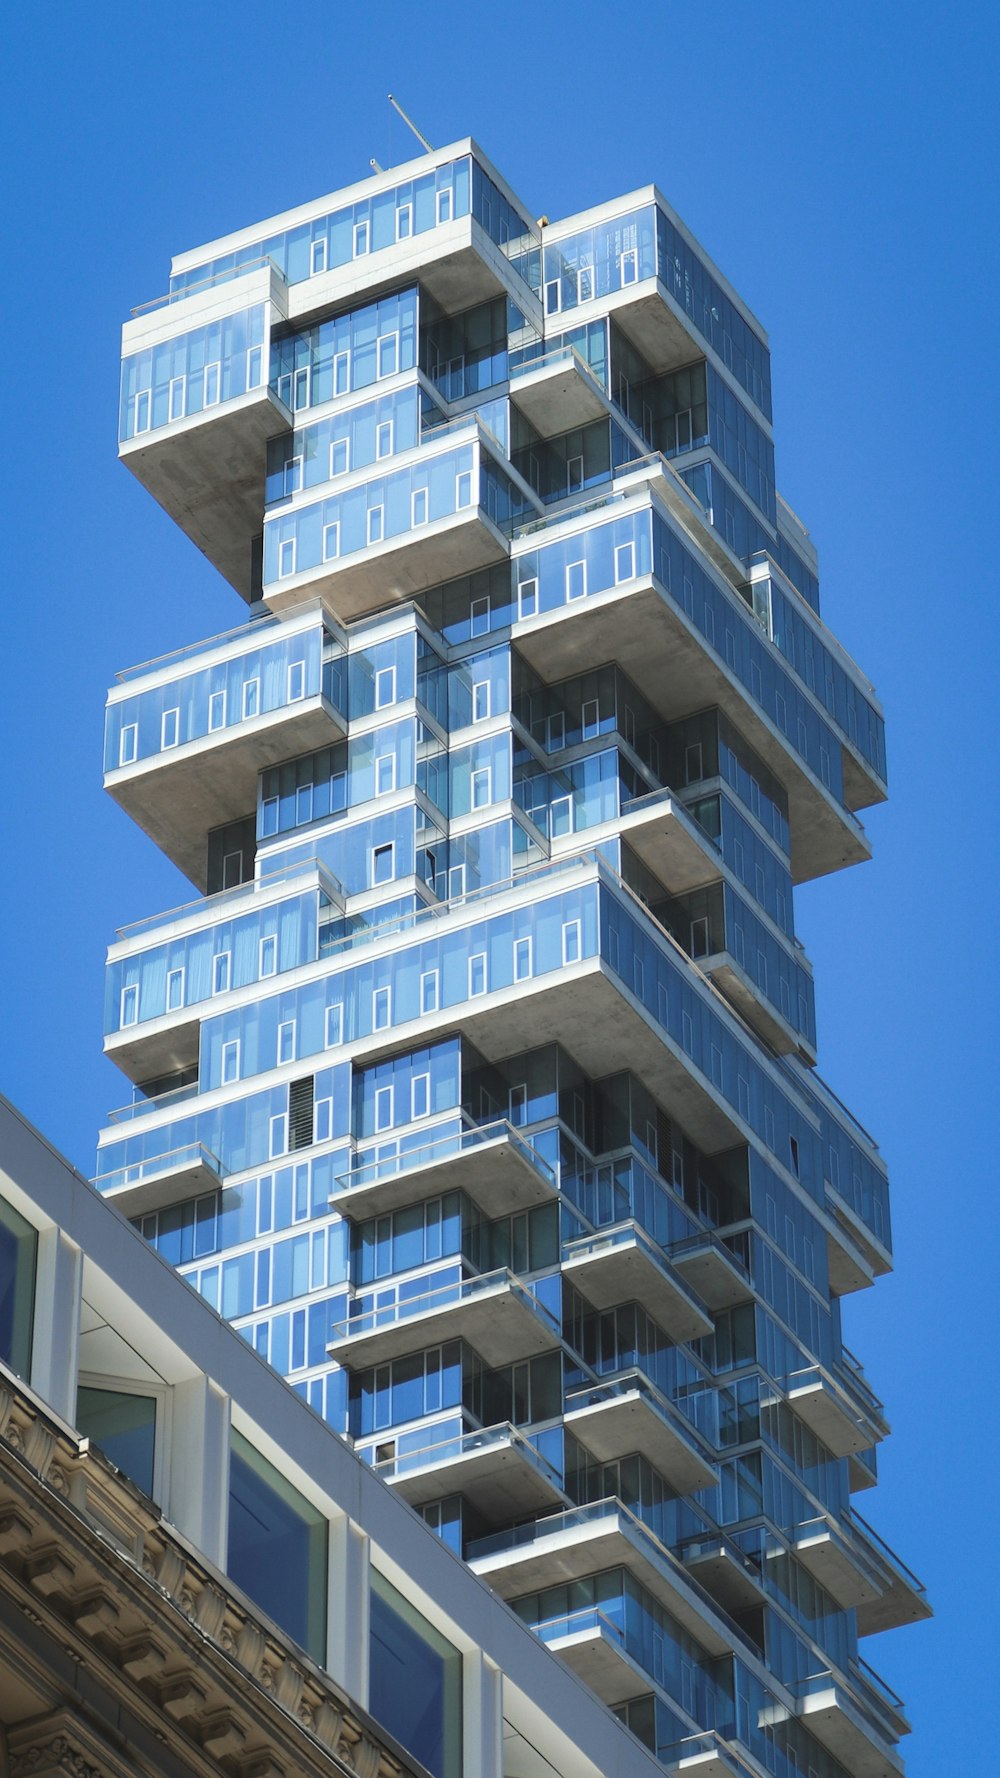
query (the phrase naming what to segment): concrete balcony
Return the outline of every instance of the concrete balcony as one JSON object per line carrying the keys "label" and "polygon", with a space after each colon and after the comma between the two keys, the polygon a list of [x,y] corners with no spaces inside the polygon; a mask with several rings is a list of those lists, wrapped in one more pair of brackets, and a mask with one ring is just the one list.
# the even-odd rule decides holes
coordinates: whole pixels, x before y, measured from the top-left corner
{"label": "concrete balcony", "polygon": [[833,1295],[840,1296],[871,1287],[875,1279],[875,1272],[860,1244],[840,1221],[836,1220],[826,1231],[826,1238],[830,1287]]}
{"label": "concrete balcony", "polygon": [[609,1462],[640,1451],[678,1494],[687,1494],[712,1485],[718,1477],[712,1454],[680,1410],[656,1389],[641,1372],[632,1369],[597,1385],[567,1392],[563,1425],[600,1462]]}
{"label": "concrete balcony", "polygon": [[531,1208],[557,1196],[557,1184],[552,1170],[507,1122],[501,1121],[485,1126],[470,1126],[394,1156],[367,1163],[337,1180],[329,1205],[353,1221],[362,1221],[438,1196],[451,1189],[462,1190],[492,1219]]}
{"label": "concrete balcony", "polygon": [[563,345],[512,370],[510,377],[510,398],[543,438],[556,437],[610,415],[610,403],[602,385],[575,347]]}
{"label": "concrete balcony", "polygon": [[565,1504],[566,1497],[558,1474],[522,1433],[508,1423],[487,1428],[472,1430],[418,1450],[385,1457],[374,1465],[376,1472],[414,1507],[458,1493],[487,1520],[507,1520],[512,1515],[543,1514]]}
{"label": "concrete balcony", "polygon": [[124,1215],[131,1219],[221,1189],[224,1177],[220,1162],[203,1145],[196,1143],[96,1178],[92,1182],[96,1189]]}
{"label": "concrete balcony", "polygon": [[747,1024],[779,1055],[798,1054],[809,1066],[816,1063],[816,1049],[806,1036],[791,1025],[729,952],[725,951],[699,958],[699,966],[714,983]]}
{"label": "concrete balcony", "polygon": [[671,1258],[674,1268],[709,1310],[716,1312],[753,1299],[754,1293],[748,1274],[738,1260],[718,1237],[707,1232],[680,1244],[673,1249]]}
{"label": "concrete balcony", "polygon": [[207,835],[211,829],[240,820],[256,808],[258,774],[268,766],[336,742],[346,735],[346,718],[320,693],[218,730],[105,773],[105,790],[203,894],[207,886]]}
{"label": "concrete balcony", "polygon": [[798,1526],[791,1549],[798,1561],[826,1590],[839,1605],[846,1609],[871,1605],[882,1597],[881,1577],[851,1532],[825,1514]]}
{"label": "concrete balcony", "polygon": [[627,1652],[623,1633],[615,1623],[596,1607],[571,1613],[533,1626],[537,1636],[571,1668],[598,1697],[612,1707],[649,1690],[649,1675]]}
{"label": "concrete balcony", "polygon": [[713,1599],[728,1613],[733,1614],[764,1605],[767,1597],[759,1568],[731,1538],[721,1534],[715,1537],[704,1537],[686,1544],[682,1551],[684,1565]]}
{"label": "concrete balcony", "polygon": [[[795,1713],[812,1735],[833,1754],[854,1778],[900,1778],[904,1768],[893,1744],[909,1728],[898,1701],[882,1687],[880,1693],[862,1677],[860,1669],[847,1680],[833,1669],[810,1676],[791,1688],[796,1701]],[[776,1705],[766,1713],[771,1724],[787,1719],[788,1713],[784,1706]]]}
{"label": "concrete balcony", "polygon": [[857,1610],[858,1635],[875,1634],[913,1622],[925,1621],[933,1615],[923,1583],[903,1564],[897,1555],[860,1515],[851,1510],[848,1521],[851,1533],[865,1560],[872,1565],[879,1579],[879,1592],[875,1598],[859,1602]]}
{"label": "concrete balcony", "polygon": [[750,1765],[715,1731],[708,1731],[687,1737],[660,1752],[659,1756],[672,1778],[759,1778],[756,1769]]}
{"label": "concrete balcony", "polygon": [[609,1499],[535,1521],[530,1525],[478,1540],[469,1547],[469,1564],[503,1598],[512,1599],[613,1568],[624,1568],[693,1636],[708,1655],[730,1654],[745,1643],[742,1633],[724,1614],[677,1558],[619,1500]]}
{"label": "concrete balcony", "polygon": [[562,1252],[562,1271],[596,1309],[607,1309],[626,1302],[637,1302],[674,1342],[687,1342],[712,1333],[714,1323],[663,1254],[636,1223],[630,1222],[565,1243]]}
{"label": "concrete balcony", "polygon": [[500,1270],[457,1281],[413,1298],[406,1298],[335,1324],[327,1350],[331,1358],[355,1372],[411,1354],[452,1339],[461,1339],[473,1347],[490,1367],[496,1368],[557,1349],[562,1341],[558,1324],[545,1308],[511,1272]]}
{"label": "concrete balcony", "polygon": [[718,880],[721,874],[721,859],[718,849],[668,788],[626,803],[615,830],[672,894],[687,893]]}
{"label": "concrete balcony", "polygon": [[826,1180],[825,1185],[827,1200],[836,1220],[842,1227],[846,1237],[860,1253],[862,1259],[875,1277],[885,1275],[892,1270],[892,1253],[887,1240],[883,1238],[864,1221],[851,1204]]}
{"label": "concrete balcony", "polygon": [[868,1489],[877,1485],[877,1451],[873,1448],[848,1454],[848,1468],[849,1488],[852,1493]]}
{"label": "concrete balcony", "polygon": [[869,1393],[865,1396],[856,1388],[846,1386],[818,1364],[791,1374],[785,1381],[786,1403],[836,1457],[845,1457],[869,1448],[887,1435],[889,1428],[881,1414],[876,1398]]}

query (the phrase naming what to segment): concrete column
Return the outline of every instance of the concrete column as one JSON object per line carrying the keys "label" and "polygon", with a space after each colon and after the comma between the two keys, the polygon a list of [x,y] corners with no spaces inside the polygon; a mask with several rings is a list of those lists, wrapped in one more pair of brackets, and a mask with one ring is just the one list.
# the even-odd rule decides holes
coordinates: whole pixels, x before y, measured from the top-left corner
{"label": "concrete column", "polygon": [[169,1460],[165,1508],[166,1517],[217,1566],[226,1570],[230,1433],[230,1405],[228,1396],[202,1374],[173,1387]]}
{"label": "concrete column", "polygon": [[479,1778],[502,1778],[503,1768],[502,1723],[502,1672],[479,1650],[470,1650],[463,1655],[463,1771]]}
{"label": "concrete column", "polygon": [[369,1573],[370,1539],[344,1514],[331,1521],[329,1533],[327,1670],[349,1695],[367,1709],[369,1693]]}
{"label": "concrete column", "polygon": [[31,1385],[62,1419],[74,1426],[76,1413],[83,1259],[81,1249],[56,1225],[40,1231],[38,1242],[31,1367]]}

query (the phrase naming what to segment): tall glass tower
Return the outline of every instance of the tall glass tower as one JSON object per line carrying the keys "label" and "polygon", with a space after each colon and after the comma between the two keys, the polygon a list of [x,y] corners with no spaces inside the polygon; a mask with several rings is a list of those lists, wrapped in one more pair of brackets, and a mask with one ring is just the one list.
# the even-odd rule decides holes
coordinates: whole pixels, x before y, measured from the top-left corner
{"label": "tall glass tower", "polygon": [[877,1778],[900,1771],[901,1704],[860,1656],[862,1637],[928,1614],[922,1588],[850,1503],[873,1483],[884,1410],[842,1337],[840,1300],[891,1267],[887,1179],[877,1146],[817,1075],[812,969],[794,930],[793,886],[870,855],[856,810],[885,797],[884,722],[872,687],[820,619],[816,551],[775,487],[767,335],[653,186],[559,222],[537,222],[469,139],[175,259],[168,296],[137,311],[123,331],[120,457],[248,604],[239,628],[120,674],[108,698],[106,788],[191,881],[198,899],[119,931],[107,958],[106,1049],[135,1088],[100,1135],[98,1187],[672,1768],[715,1774]]}

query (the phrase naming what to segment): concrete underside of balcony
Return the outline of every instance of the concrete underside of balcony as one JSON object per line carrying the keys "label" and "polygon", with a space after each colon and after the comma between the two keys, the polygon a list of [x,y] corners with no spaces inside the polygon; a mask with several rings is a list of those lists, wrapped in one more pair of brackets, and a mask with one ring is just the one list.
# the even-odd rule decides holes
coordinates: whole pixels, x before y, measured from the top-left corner
{"label": "concrete underside of balcony", "polygon": [[132,1218],[188,1201],[192,1198],[219,1190],[222,1183],[221,1176],[207,1160],[190,1159],[174,1167],[166,1166],[162,1171],[138,1181],[123,1184],[100,1194],[128,1218]]}
{"label": "concrete underside of balcony", "polygon": [[854,1411],[847,1399],[823,1379],[788,1389],[787,1404],[835,1456],[843,1457],[868,1449],[882,1437],[884,1430]]}
{"label": "concrete underside of balcony", "polygon": [[882,1590],[877,1578],[864,1561],[856,1557],[834,1530],[816,1530],[799,1536],[793,1546],[793,1553],[802,1566],[819,1582],[839,1605],[848,1610],[880,1599]]}
{"label": "concrete underside of balcony", "polygon": [[673,1265],[708,1309],[714,1312],[751,1300],[754,1294],[752,1285],[746,1275],[720,1243],[707,1238],[704,1243],[694,1245],[688,1251],[675,1255]]}
{"label": "concrete underside of balcony", "polygon": [[266,449],[269,439],[291,429],[293,417],[270,389],[262,387],[121,444],[119,457],[157,502],[245,600],[253,598],[251,540],[260,536],[264,504]]}
{"label": "concrete underside of balcony", "polygon": [[514,1516],[551,1512],[565,1505],[565,1496],[543,1469],[533,1464],[515,1441],[465,1451],[435,1460],[433,1452],[428,1452],[426,1464],[386,1478],[394,1492],[401,1494],[411,1505],[418,1506],[458,1493],[488,1521],[504,1523]]}
{"label": "concrete underside of balcony", "polygon": [[428,1160],[366,1183],[342,1188],[331,1193],[330,1205],[351,1220],[362,1221],[438,1196],[452,1189],[464,1191],[491,1219],[526,1210],[555,1196],[555,1183],[530,1162],[515,1145],[501,1138]]}
{"label": "concrete underside of balcony", "polygon": [[[863,833],[802,763],[797,753],[752,700],[749,693],[686,617],[650,579],[611,589],[516,624],[513,633],[518,649],[548,684],[591,670],[596,662],[616,661],[668,723],[711,706],[720,707],[784,785],[789,797],[793,879],[799,883],[869,858],[872,851]],[[734,611],[734,628],[742,621]]]}
{"label": "concrete underside of balcony", "polygon": [[830,1288],[833,1295],[839,1296],[870,1287],[874,1284],[875,1273],[853,1236],[838,1223],[832,1228],[828,1228],[826,1233]]}
{"label": "concrete underside of balcony", "polygon": [[723,1541],[715,1543],[708,1542],[685,1554],[685,1566],[712,1597],[729,1613],[744,1611],[765,1603],[766,1595],[763,1585],[756,1572],[739,1559],[738,1553]]}
{"label": "concrete underside of balcony", "polygon": [[269,766],[341,740],[345,732],[341,716],[319,695],[268,713],[106,774],[104,787],[131,818],[203,894],[207,887],[207,835],[211,829],[245,818],[257,808],[257,773]]}
{"label": "concrete underside of balcony", "polygon": [[707,835],[702,833],[682,803],[666,798],[635,809],[627,809],[615,826],[616,832],[672,894],[688,893],[718,880],[721,874],[720,854]]}
{"label": "concrete underside of balcony", "polygon": [[529,366],[510,380],[510,399],[543,438],[556,437],[609,415],[609,402],[575,362],[560,361],[542,364],[535,370]]}
{"label": "concrete underside of balcony", "polygon": [[816,1049],[802,1033],[796,1031],[768,1001],[728,952],[699,959],[699,965],[745,1020],[778,1055],[796,1053],[808,1064],[815,1065]]}
{"label": "concrete underside of balcony", "polygon": [[362,301],[368,303],[385,292],[398,289],[408,281],[417,283],[448,313],[456,314],[506,293],[514,293],[522,310],[534,300],[502,252],[474,217],[468,214],[420,233],[287,286],[287,319],[296,326]]}
{"label": "concrete underside of balcony", "polygon": [[650,1678],[611,1635],[595,1625],[581,1630],[570,1630],[563,1636],[547,1640],[546,1644],[607,1705],[614,1706],[647,1693],[650,1687]]}
{"label": "concrete underside of balcony", "polygon": [[169,1076],[197,1065],[199,1050],[200,1022],[198,1015],[201,1007],[195,1006],[179,1017],[146,1022],[106,1036],[104,1046],[105,1053],[132,1082],[151,1081]]}
{"label": "concrete underside of balcony", "polygon": [[593,1251],[566,1255],[562,1271],[593,1306],[601,1310],[636,1301],[675,1342],[686,1342],[706,1336],[713,1331],[713,1321],[666,1262],[661,1264],[642,1242],[633,1241],[594,1247]]}
{"label": "concrete underside of balcony", "polygon": [[638,1452],[642,1454],[677,1493],[687,1494],[712,1485],[718,1477],[714,1465],[699,1450],[692,1435],[666,1414],[661,1414],[642,1390],[636,1389],[577,1408],[567,1408],[563,1423],[584,1448],[604,1464]]}
{"label": "concrete underside of balcony", "polygon": [[466,1341],[490,1367],[497,1368],[558,1348],[561,1338],[555,1325],[511,1290],[499,1287],[399,1317],[365,1332],[342,1335],[331,1341],[327,1351],[343,1366],[355,1372],[432,1347],[452,1338]]}
{"label": "concrete underside of balcony", "polygon": [[[830,1685],[801,1699],[796,1714],[808,1731],[839,1760],[853,1778],[900,1778],[903,1771],[902,1761],[853,1703],[842,1685],[836,1683],[831,1677]],[[760,1726],[777,1725],[788,1718],[789,1713],[779,1704],[764,1712],[767,1721]]]}

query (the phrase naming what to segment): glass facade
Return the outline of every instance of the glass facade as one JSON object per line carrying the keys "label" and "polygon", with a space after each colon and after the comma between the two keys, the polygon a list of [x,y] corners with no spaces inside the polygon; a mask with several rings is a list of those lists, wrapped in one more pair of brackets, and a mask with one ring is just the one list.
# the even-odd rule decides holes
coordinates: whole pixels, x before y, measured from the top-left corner
{"label": "glass facade", "polygon": [[[446,151],[409,181],[387,173],[316,214],[205,257],[175,278],[172,299],[270,257],[293,285],[381,254],[371,288],[269,328],[264,378],[291,422],[254,447],[261,614],[239,631],[121,676],[109,699],[105,761],[109,790],[126,803],[136,776],[185,834],[213,894],[120,932],[107,961],[105,1045],[133,1086],[101,1136],[98,1179],[163,1256],[484,1576],[499,1562],[517,1613],[557,1652],[592,1644],[631,1674],[624,1721],[668,1763],[719,1742],[776,1772],[847,1778],[827,1743],[783,1703],[828,1671],[868,1722],[881,1759],[898,1733],[862,1677],[857,1600],[842,1571],[802,1554],[817,1519],[849,1537],[851,1487],[868,1484],[885,1423],[879,1401],[842,1340],[842,1296],[891,1264],[888,1189],[879,1149],[817,1075],[813,973],[795,931],[795,885],[865,853],[855,806],[884,794],[884,729],[872,688],[821,622],[811,549],[776,494],[766,337],[655,194],[538,231],[473,156]],[[321,1650],[326,1549],[312,1510],[235,1434],[229,1572],[311,1651]],[[461,1772],[461,1656],[381,1574],[371,1594],[370,1709],[437,1778]],[[122,425],[155,430],[184,357],[184,402],[208,350],[235,364],[238,351],[187,333],[155,364],[127,350]],[[195,742],[240,797],[188,798],[180,764]],[[430,267],[444,238],[476,273],[451,300]],[[94,1438],[133,1437],[120,1404],[93,1404]],[[435,232],[472,217],[471,246]],[[579,1544],[568,1581],[558,1542]],[[601,1560],[579,1553],[598,1527]]]}

